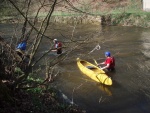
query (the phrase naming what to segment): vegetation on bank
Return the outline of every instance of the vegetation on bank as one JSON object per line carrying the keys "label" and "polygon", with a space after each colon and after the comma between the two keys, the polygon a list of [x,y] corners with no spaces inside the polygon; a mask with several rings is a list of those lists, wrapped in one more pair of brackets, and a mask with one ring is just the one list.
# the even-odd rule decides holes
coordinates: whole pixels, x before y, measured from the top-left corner
{"label": "vegetation on bank", "polygon": [[150,12],[143,11],[142,6],[142,4],[143,6],[142,1],[138,0],[140,1],[134,0],[130,0],[130,4],[124,7],[116,9],[111,11],[110,16],[111,14],[111,25],[114,25],[129,26],[145,27],[144,28],[150,27]]}
{"label": "vegetation on bank", "polygon": [[31,71],[27,69],[27,65],[16,53],[12,45],[14,45],[7,42],[1,37],[0,38],[0,101],[0,113],[9,113],[7,112],[16,113],[51,113],[49,112],[56,113],[81,113],[86,112],[82,110],[77,106],[73,104],[65,102],[66,100],[61,97],[61,93],[57,90],[51,86],[52,78],[54,81],[54,74],[49,70],[47,71],[51,72],[51,75],[47,75],[47,79],[43,79],[38,76],[38,72],[41,70],[36,69]]}
{"label": "vegetation on bank", "polygon": [[[80,24],[92,24],[92,23],[96,24],[100,24],[105,23],[102,25],[106,25],[123,26],[132,26],[148,28],[150,27],[150,12],[133,13],[124,12],[122,13],[113,14],[95,15],[93,16],[89,15],[91,16],[85,15],[79,15],[73,14],[75,15],[70,15],[66,14],[62,16],[61,14],[61,16],[59,15],[55,16],[53,15],[51,22],[71,24],[75,23]],[[21,19],[17,19],[13,17],[5,17],[0,19],[1,23],[15,23],[19,21],[20,23],[21,21]],[[43,16],[40,16],[38,19],[39,23],[42,19],[43,21]],[[105,21],[103,21],[102,17],[106,18],[105,19]]]}
{"label": "vegetation on bank", "polygon": [[[101,8],[101,10],[98,10],[92,9],[92,6],[89,6],[88,9],[86,5],[83,9],[80,9],[84,12],[86,12],[87,10],[88,14],[74,13],[75,12],[70,13],[66,12],[60,12],[58,11],[54,12],[53,16],[58,17],[60,16],[65,19],[67,15],[68,18],[72,17],[76,18],[77,17],[76,21],[78,21],[78,23],[82,23],[79,21],[82,20],[84,24],[85,23],[87,22],[92,23],[94,20],[94,19],[90,17],[93,16],[95,19],[95,23],[96,22],[100,22],[96,20],[98,19],[96,18],[100,18],[101,20],[101,24],[104,25],[109,25],[130,26],[134,26],[148,28],[150,27],[150,12],[143,11],[142,6],[142,1],[138,0],[106,0],[103,2],[108,4],[107,5],[105,4],[100,6]],[[85,14],[88,17],[84,18]],[[60,23],[61,21],[63,19],[60,19]],[[89,14],[90,16],[87,15]],[[102,2],[101,4],[103,4]],[[70,23],[72,23],[71,21]]]}
{"label": "vegetation on bank", "polygon": [[111,25],[115,25],[128,26],[134,26],[148,28],[150,27],[150,13],[144,13],[146,12],[142,13],[124,13],[117,15],[119,14],[115,15],[112,15]]}
{"label": "vegetation on bank", "polygon": [[[75,22],[79,24],[92,23],[101,23],[104,25],[113,25],[130,26],[134,26],[143,27],[147,28],[150,27],[150,12],[144,12],[142,9],[142,2],[139,0],[140,1],[134,0],[115,0],[95,1],[90,2],[90,0],[86,1],[82,1],[82,6],[80,3],[79,5],[75,2],[74,1],[70,1],[70,5],[71,3],[78,11],[74,12],[74,11],[61,8],[61,11],[59,7],[56,7],[56,9],[53,13],[51,21],[53,22],[66,23],[73,23]],[[1,4],[2,8],[0,8],[1,12],[0,14],[1,16],[0,22],[17,22],[21,20],[21,16],[13,16],[17,14],[15,11],[15,10],[10,4],[11,8],[5,7],[7,5]],[[41,21],[47,14],[47,12],[40,12],[38,16],[38,20]],[[31,13],[29,18],[33,18],[36,14],[37,13]],[[105,18],[103,22],[103,17]],[[92,4],[91,7],[89,4]],[[93,4],[95,7],[92,6]],[[18,3],[19,5],[21,4],[19,3]],[[17,19],[18,17],[18,21]]]}
{"label": "vegetation on bank", "polygon": [[[11,13],[11,15],[4,15],[8,17],[13,16],[16,20],[22,16],[22,28],[17,29],[16,27],[10,30],[15,32],[6,42],[5,36],[2,32],[0,35],[0,101],[0,112],[4,113],[13,112],[25,113],[28,112],[41,113],[58,112],[85,112],[80,110],[73,104],[67,104],[63,101],[59,101],[58,97],[60,97],[59,93],[55,90],[51,91],[51,84],[50,84],[59,73],[59,69],[56,73],[55,67],[56,68],[58,63],[62,62],[67,56],[70,52],[74,50],[74,47],[70,48],[64,53],[52,59],[47,55],[54,47],[53,41],[54,37],[46,36],[46,32],[51,23],[50,22],[51,17],[53,12],[56,5],[57,0],[53,1],[48,1],[51,3],[49,4],[45,1],[41,4],[42,1],[38,1],[38,3],[42,5],[35,10],[39,10],[45,6],[48,8],[49,12],[42,22],[39,28],[37,20],[37,16],[34,17],[31,22],[30,15],[30,11],[29,11],[32,0],[9,0],[6,2],[14,8],[16,12]],[[23,52],[23,54],[21,57],[16,51],[16,45],[22,41],[25,40],[28,42],[26,52]],[[49,50],[44,52],[37,55],[40,51],[40,45],[44,39],[48,42],[49,46]],[[33,79],[33,74],[40,77],[39,73],[38,66],[39,61],[42,66],[42,70],[41,74],[46,77],[43,79]],[[19,1],[22,5],[18,5]],[[19,20],[14,22],[19,23]],[[53,25],[50,26],[54,27]],[[38,11],[37,13],[38,16]],[[67,49],[67,44],[66,47]]]}
{"label": "vegetation on bank", "polygon": [[[56,89],[47,87],[47,88],[43,86],[38,86],[40,87],[33,88],[26,90],[17,90],[14,92],[8,93],[7,91],[8,94],[0,98],[1,99],[0,106],[0,112],[3,113],[9,113],[7,112],[16,113],[82,113],[86,112],[78,108],[77,106],[66,103],[64,101],[60,101],[60,98],[57,92],[58,92]],[[2,96],[1,93],[0,96]],[[9,99],[8,97],[9,95]]]}

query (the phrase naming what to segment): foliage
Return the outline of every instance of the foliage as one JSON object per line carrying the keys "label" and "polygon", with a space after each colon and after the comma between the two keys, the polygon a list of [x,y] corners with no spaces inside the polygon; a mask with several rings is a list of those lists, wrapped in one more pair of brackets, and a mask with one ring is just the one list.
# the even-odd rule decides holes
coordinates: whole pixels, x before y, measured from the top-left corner
{"label": "foliage", "polygon": [[[13,37],[9,42],[5,42],[4,38],[0,37],[0,65],[1,69],[0,84],[0,100],[2,100],[0,104],[1,107],[0,112],[8,112],[7,110],[8,108],[11,109],[9,112],[15,112],[13,111],[20,112],[47,112],[65,112],[66,108],[68,111],[68,107],[58,102],[52,97],[57,94],[50,92],[47,88],[49,84],[52,80],[59,72],[55,73],[54,69],[56,65],[64,59],[70,52],[74,50],[78,43],[74,41],[71,43],[76,43],[76,46],[68,49],[66,52],[53,59],[46,58],[45,57],[53,48],[52,43],[53,39],[45,35],[47,30],[51,23],[50,22],[52,14],[57,4],[57,0],[51,1],[46,0],[42,1],[39,1],[35,4],[37,8],[32,7],[36,1],[28,0],[23,1],[19,0],[14,1],[12,0],[8,0],[11,5],[22,17],[22,29],[19,29],[20,31],[20,38]],[[28,53],[21,52],[22,56],[19,55],[15,49],[13,40],[16,44],[24,40],[28,41],[29,39],[32,40],[30,48]],[[48,51],[41,54],[34,59],[40,49],[39,48],[41,43],[43,39],[47,39],[52,45]],[[33,76],[38,73],[36,66],[36,64],[40,62],[44,57],[46,62],[42,62],[42,67],[45,72],[44,74],[46,75],[45,79],[43,80]],[[43,19],[39,25],[38,21],[38,17],[46,8],[46,15]],[[36,13],[32,18],[30,18],[33,8]],[[73,40],[73,36],[72,38],[69,40]],[[19,31],[15,31],[18,33]]]}
{"label": "foliage", "polygon": [[0,2],[0,15],[1,17],[6,16],[4,17],[8,16],[12,16],[16,15],[16,11],[15,10],[8,1],[3,0],[3,1]]}
{"label": "foliage", "polygon": [[149,27],[150,27],[150,13],[142,12],[144,13],[128,13],[116,14],[112,15],[112,23],[110,24],[114,25],[118,25],[131,26],[135,26],[146,27],[144,28]]}
{"label": "foliage", "polygon": [[24,90],[20,90],[16,91],[13,97],[13,101],[12,102],[10,101],[8,102],[1,100],[0,105],[0,112],[2,113],[6,113],[10,112],[15,113],[13,112],[30,113],[28,112],[37,113],[46,113],[55,112],[64,113],[68,112],[73,113],[81,113],[85,112],[81,110],[76,106],[72,106],[64,103],[62,105],[59,101],[58,97],[55,92],[56,92],[55,89],[48,89],[40,88],[40,92],[35,92],[35,89],[32,89],[28,91]]}

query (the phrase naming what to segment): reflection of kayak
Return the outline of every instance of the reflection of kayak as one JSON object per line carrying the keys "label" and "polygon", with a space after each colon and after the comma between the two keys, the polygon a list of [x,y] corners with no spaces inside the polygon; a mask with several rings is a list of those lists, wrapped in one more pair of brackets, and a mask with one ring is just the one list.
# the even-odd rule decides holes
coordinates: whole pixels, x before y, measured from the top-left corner
{"label": "reflection of kayak", "polygon": [[77,59],[77,64],[80,70],[86,75],[97,82],[99,82],[106,85],[112,85],[112,81],[110,77],[107,76],[105,72],[98,67],[93,64],[90,63],[84,60],[82,60],[78,58]]}
{"label": "reflection of kayak", "polygon": [[111,97],[112,93],[107,86],[105,86],[102,84],[99,85],[100,90],[107,93],[109,97],[110,95]]}

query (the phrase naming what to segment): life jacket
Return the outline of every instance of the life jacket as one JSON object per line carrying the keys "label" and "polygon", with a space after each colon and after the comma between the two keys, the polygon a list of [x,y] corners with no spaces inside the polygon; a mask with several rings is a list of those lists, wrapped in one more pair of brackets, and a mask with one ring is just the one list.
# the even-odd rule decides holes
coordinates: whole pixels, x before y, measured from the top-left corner
{"label": "life jacket", "polygon": [[111,57],[111,63],[109,67],[110,68],[114,68],[115,66],[115,58],[113,57]]}
{"label": "life jacket", "polygon": [[56,48],[62,47],[62,43],[61,42],[57,42],[55,45],[55,49]]}
{"label": "life jacket", "polygon": [[114,68],[115,66],[115,58],[113,57],[111,57],[112,61],[111,63]]}
{"label": "life jacket", "polygon": [[109,69],[116,67],[115,66],[115,58],[114,57],[110,57],[106,59],[105,63],[107,66],[108,61],[110,64],[108,68]]}
{"label": "life jacket", "polygon": [[61,54],[62,52],[62,43],[61,42],[57,42],[55,45],[55,47],[57,50],[57,54]]}
{"label": "life jacket", "polygon": [[18,44],[17,49],[24,50],[26,50],[26,46],[28,44],[26,42],[22,42]]}

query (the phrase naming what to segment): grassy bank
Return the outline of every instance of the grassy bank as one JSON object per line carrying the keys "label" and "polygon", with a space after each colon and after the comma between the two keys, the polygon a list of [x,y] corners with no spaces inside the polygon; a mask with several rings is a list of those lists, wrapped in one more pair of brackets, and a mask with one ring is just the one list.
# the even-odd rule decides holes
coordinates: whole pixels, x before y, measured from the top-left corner
{"label": "grassy bank", "polygon": [[[51,22],[62,23],[73,24],[71,23],[85,24],[94,23],[99,24],[103,23],[102,16],[106,19],[103,20],[107,22],[104,22],[105,25],[112,25],[131,26],[138,26],[148,28],[150,27],[150,12],[144,12],[142,9],[142,4],[141,0],[109,0],[101,1],[103,0],[98,0],[95,2],[90,2],[93,0],[84,0],[80,2],[83,3],[82,5],[77,2],[73,2],[72,0],[72,4],[76,9],[76,11],[72,9],[72,10],[67,9],[63,7],[56,7],[55,11],[53,13],[51,20],[50,19]],[[1,11],[0,16],[1,14],[1,20],[0,18],[1,23],[12,22],[16,23],[19,22],[23,22],[24,20],[22,17],[22,16],[15,14],[18,13],[14,11],[14,8],[10,8],[10,10],[7,6],[5,11],[4,8],[2,8],[0,9]],[[45,11],[41,11],[40,13],[39,11],[38,20],[39,22],[43,20],[46,16],[49,13]],[[33,20],[36,14],[36,11],[33,12],[28,15],[28,16],[31,21]],[[64,3],[63,5],[66,5],[66,7],[68,6]],[[14,15],[16,16],[11,16]]]}
{"label": "grassy bank", "polygon": [[150,26],[150,13],[146,13],[145,12],[141,13],[126,13],[116,14],[112,14],[111,19],[111,25],[115,25],[128,26],[136,26],[140,27],[149,28]]}
{"label": "grassy bank", "polygon": [[[87,10],[82,10],[86,8],[80,9],[84,12],[87,12],[88,14],[81,13],[69,12],[58,12],[58,11],[53,13],[53,16],[56,17],[61,17],[67,21],[67,19],[71,17],[76,18],[78,18],[75,20],[79,22],[77,23],[81,23],[81,20],[84,23],[97,23],[97,21],[99,17],[101,21],[99,22],[103,23],[102,16],[103,18],[104,16],[106,22],[104,22],[105,25],[111,25],[130,26],[134,26],[148,28],[150,27],[150,12],[143,11],[142,6],[142,2],[139,0],[140,1],[134,0],[128,0],[127,5],[124,4],[125,0],[119,0],[112,0],[112,3],[106,7],[104,8],[102,6],[102,10],[103,9],[107,9],[102,11],[100,10],[90,9],[90,8]],[[106,0],[106,2],[110,2],[110,0]],[[88,17],[84,18],[85,14]],[[111,6],[112,6],[113,4],[113,8],[108,7]],[[95,19],[91,18],[92,15],[94,18]],[[61,21],[63,19],[59,19],[61,23]],[[116,4],[118,4],[119,1],[119,5]],[[69,22],[72,23],[74,23],[73,22]],[[69,20],[71,21],[71,19]]]}
{"label": "grassy bank", "polygon": [[130,26],[135,26],[146,27],[150,27],[150,12],[143,11],[142,6],[142,5],[141,1],[139,1],[131,0],[131,1],[130,5],[122,8],[117,8],[113,10],[109,13],[111,16],[111,24],[114,25]]}

